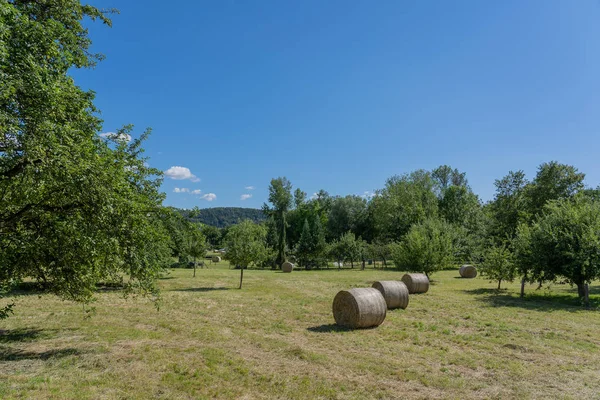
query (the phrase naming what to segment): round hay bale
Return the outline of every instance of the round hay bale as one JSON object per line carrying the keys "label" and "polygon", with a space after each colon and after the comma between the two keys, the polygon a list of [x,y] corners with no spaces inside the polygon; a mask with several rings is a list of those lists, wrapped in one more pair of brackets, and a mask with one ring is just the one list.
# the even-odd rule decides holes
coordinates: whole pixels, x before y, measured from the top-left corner
{"label": "round hay bale", "polygon": [[417,293],[426,293],[429,288],[429,281],[426,275],[421,273],[409,273],[411,274],[406,274],[402,277],[402,281],[407,287],[410,294]]}
{"label": "round hay bale", "polygon": [[409,292],[407,286],[403,282],[399,281],[377,281],[373,283],[372,287],[376,289],[381,292],[386,302],[388,309],[392,309],[399,308],[406,309],[408,305],[409,301]]}
{"label": "round hay bale", "polygon": [[212,262],[216,263],[221,262],[221,257],[217,256],[213,256],[212,258]]}
{"label": "round hay bale", "polygon": [[291,273],[294,268],[294,264],[293,264],[289,262],[284,262],[282,265],[282,271],[285,273]]}
{"label": "round hay bale", "polygon": [[477,269],[472,265],[462,265],[459,270],[459,273],[462,278],[475,278],[477,275]]}
{"label": "round hay bale", "polygon": [[336,324],[354,329],[357,328],[365,328],[378,326],[385,320],[387,308],[386,302],[382,294],[376,288],[355,288],[347,291],[340,291],[335,297],[333,303],[333,313]]}

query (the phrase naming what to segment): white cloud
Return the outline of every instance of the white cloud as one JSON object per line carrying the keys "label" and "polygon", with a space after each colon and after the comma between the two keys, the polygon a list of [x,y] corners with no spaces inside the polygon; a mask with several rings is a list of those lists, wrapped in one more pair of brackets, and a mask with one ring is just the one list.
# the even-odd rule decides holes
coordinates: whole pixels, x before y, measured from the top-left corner
{"label": "white cloud", "polygon": [[211,201],[216,200],[217,197],[216,194],[212,193],[208,193],[202,196],[201,195],[201,199],[211,202]]}
{"label": "white cloud", "polygon": [[201,190],[199,189],[195,189],[197,190],[192,190],[191,193],[194,194],[200,194],[201,192]]}
{"label": "white cloud", "polygon": [[119,134],[114,132],[105,132],[98,135],[104,138],[111,139],[117,141],[121,141],[130,142],[132,139],[131,135],[123,133]]}
{"label": "white cloud", "polygon": [[255,190],[255,186],[246,186],[245,189],[248,190]]}
{"label": "white cloud", "polygon": [[318,198],[318,194],[317,193],[313,193],[310,198],[310,200],[314,200]]}
{"label": "white cloud", "polygon": [[174,188],[173,192],[178,193],[188,193],[190,190],[187,188],[181,188],[175,187],[177,188]]}
{"label": "white cloud", "polygon": [[245,194],[241,195],[240,201],[241,200],[246,200],[252,197],[252,194]]}
{"label": "white cloud", "polygon": [[363,198],[368,199],[369,199],[375,196],[375,193],[371,191],[364,191],[364,193],[362,195]]}
{"label": "white cloud", "polygon": [[198,182],[201,180],[193,174],[191,172],[189,168],[178,166],[173,166],[164,172],[165,176],[169,177],[176,180],[184,180],[188,179],[194,182]]}

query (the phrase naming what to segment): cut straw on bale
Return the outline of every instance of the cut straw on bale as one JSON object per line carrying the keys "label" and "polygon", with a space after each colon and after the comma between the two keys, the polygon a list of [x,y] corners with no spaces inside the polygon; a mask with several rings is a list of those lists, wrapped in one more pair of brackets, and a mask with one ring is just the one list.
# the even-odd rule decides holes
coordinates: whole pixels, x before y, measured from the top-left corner
{"label": "cut straw on bale", "polygon": [[388,309],[392,309],[399,308],[406,309],[408,305],[409,301],[409,292],[407,286],[403,282],[399,281],[377,281],[373,283],[372,287],[376,289],[381,292],[386,302]]}
{"label": "cut straw on bale", "polygon": [[353,329],[358,328],[365,328],[378,326],[385,320],[387,308],[386,302],[382,294],[376,288],[355,288],[353,289],[340,291],[335,297],[333,303],[333,313],[336,324]]}
{"label": "cut straw on bale", "polygon": [[464,278],[475,278],[477,275],[477,269],[472,265],[464,265],[460,267],[459,272],[460,276]]}
{"label": "cut straw on bale", "polygon": [[212,262],[216,263],[221,262],[221,257],[217,256],[213,256],[212,258]]}
{"label": "cut straw on bale", "polygon": [[293,264],[289,262],[284,262],[282,265],[282,271],[286,273],[291,273],[294,268],[294,264]]}
{"label": "cut straw on bale", "polygon": [[429,280],[425,274],[417,273],[409,273],[411,274],[406,274],[402,277],[402,281],[407,287],[410,294],[417,293],[426,293],[429,288]]}

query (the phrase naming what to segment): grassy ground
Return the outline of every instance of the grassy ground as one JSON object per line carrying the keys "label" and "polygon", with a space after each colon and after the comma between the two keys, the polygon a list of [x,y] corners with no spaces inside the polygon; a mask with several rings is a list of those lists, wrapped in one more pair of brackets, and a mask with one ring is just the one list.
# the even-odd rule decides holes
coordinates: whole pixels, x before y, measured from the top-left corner
{"label": "grassy ground", "polygon": [[408,309],[390,311],[380,328],[349,331],[335,327],[330,306],[338,290],[371,285],[374,280],[400,279],[402,272],[366,270],[295,271],[291,274],[256,270],[245,271],[243,290],[237,290],[239,271],[229,270],[224,262],[217,268],[199,269],[194,279],[191,270],[174,270],[160,282],[164,298],[159,312],[145,299],[123,299],[118,292],[99,292],[96,315],[87,319],[81,307],[49,295],[23,294],[17,298],[16,314],[0,324],[0,398],[109,399],[283,398],[288,399],[327,398],[504,398],[600,398],[600,292],[597,285],[592,286],[593,311],[587,311],[578,306],[574,290],[566,286],[554,286],[551,291],[529,287],[527,299],[519,300],[517,283],[498,293],[486,279],[457,279],[457,272],[447,271],[433,275],[435,281],[426,295],[411,295]]}

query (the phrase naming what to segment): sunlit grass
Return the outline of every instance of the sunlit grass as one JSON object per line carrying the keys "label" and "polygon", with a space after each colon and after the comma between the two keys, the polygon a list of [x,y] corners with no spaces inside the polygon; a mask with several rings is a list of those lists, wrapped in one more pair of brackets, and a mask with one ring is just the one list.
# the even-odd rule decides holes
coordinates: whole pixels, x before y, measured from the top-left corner
{"label": "sunlit grass", "polygon": [[0,398],[129,399],[170,398],[485,398],[594,398],[600,391],[600,322],[598,285],[592,285],[593,310],[587,311],[579,305],[575,290],[566,285],[554,285],[551,290],[528,288],[527,299],[519,299],[517,282],[498,292],[486,279],[457,279],[457,271],[437,272],[428,294],[411,296],[408,309],[391,311],[379,328],[351,331],[334,326],[331,308],[333,298],[340,289],[369,286],[376,279],[399,279],[403,273],[390,270],[295,271],[289,274],[268,270],[248,270],[244,275],[244,289],[238,291],[239,272],[222,263],[198,270],[195,279],[189,269],[174,270],[160,282],[163,296],[159,312],[148,299],[123,299],[119,292],[99,292],[95,315],[88,319],[80,306],[46,294],[27,293],[17,296],[16,314],[1,323],[0,346]]}

